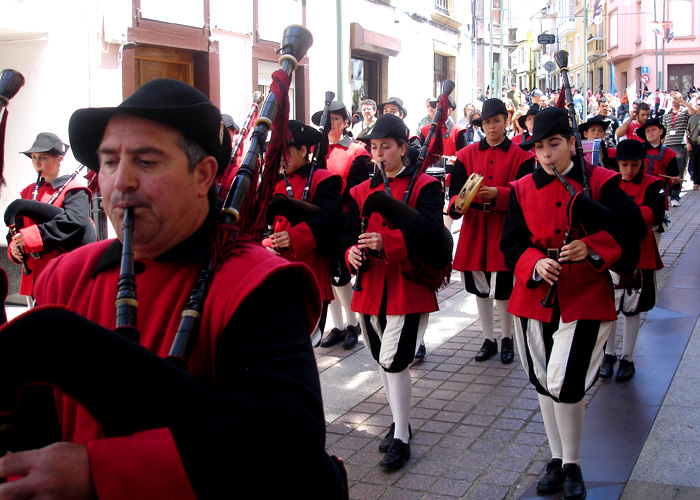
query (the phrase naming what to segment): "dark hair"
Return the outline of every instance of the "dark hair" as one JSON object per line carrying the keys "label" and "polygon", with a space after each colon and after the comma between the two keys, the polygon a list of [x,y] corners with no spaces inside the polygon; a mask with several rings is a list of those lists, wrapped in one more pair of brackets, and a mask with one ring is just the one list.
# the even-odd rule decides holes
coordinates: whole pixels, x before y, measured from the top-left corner
{"label": "dark hair", "polygon": [[201,146],[185,136],[183,136],[180,142],[180,147],[187,157],[189,171],[193,172],[195,168],[208,154]]}
{"label": "dark hair", "polygon": [[377,106],[377,105],[375,101],[371,99],[365,99],[360,102],[360,108],[365,105],[371,105],[376,112]]}
{"label": "dark hair", "polygon": [[640,111],[640,110],[649,111],[651,110],[650,105],[644,102],[640,102],[637,106],[637,110]]}

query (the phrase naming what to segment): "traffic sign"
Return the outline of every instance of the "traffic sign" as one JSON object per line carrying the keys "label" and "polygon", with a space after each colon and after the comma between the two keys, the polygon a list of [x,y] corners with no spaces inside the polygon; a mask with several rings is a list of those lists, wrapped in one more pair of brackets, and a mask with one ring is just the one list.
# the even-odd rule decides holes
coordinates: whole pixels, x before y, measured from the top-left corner
{"label": "traffic sign", "polygon": [[555,64],[551,61],[546,61],[544,64],[544,68],[547,72],[551,73],[555,68]]}
{"label": "traffic sign", "polygon": [[552,44],[556,43],[556,38],[554,34],[539,34],[537,40],[540,45]]}
{"label": "traffic sign", "polygon": [[649,75],[647,74],[642,74],[640,79],[643,84],[647,84],[649,81]]}
{"label": "traffic sign", "polygon": [[649,67],[643,66],[641,68],[641,74],[648,74],[649,72]]}

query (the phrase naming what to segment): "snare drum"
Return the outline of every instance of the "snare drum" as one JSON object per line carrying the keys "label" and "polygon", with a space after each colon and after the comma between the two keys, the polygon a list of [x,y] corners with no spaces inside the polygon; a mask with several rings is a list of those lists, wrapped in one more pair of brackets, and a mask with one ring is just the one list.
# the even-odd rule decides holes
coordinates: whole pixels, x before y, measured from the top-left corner
{"label": "snare drum", "polygon": [[438,179],[441,184],[443,193],[445,192],[446,186],[446,171],[444,168],[437,166],[426,168],[425,173]]}
{"label": "snare drum", "polygon": [[592,165],[603,165],[602,160],[606,157],[605,148],[606,148],[604,139],[594,139],[590,140],[581,140],[585,160]]}

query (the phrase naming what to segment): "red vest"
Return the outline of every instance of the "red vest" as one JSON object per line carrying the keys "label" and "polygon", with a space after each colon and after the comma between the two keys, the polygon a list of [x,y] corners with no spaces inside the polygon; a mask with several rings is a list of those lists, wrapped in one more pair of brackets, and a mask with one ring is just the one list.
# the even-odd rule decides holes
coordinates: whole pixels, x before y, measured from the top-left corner
{"label": "red vest", "polygon": [[[306,222],[301,222],[293,227],[285,217],[276,216],[274,226],[274,232],[288,231],[292,247],[282,250],[281,255],[293,262],[301,262],[308,265],[312,269],[321,291],[321,300],[326,301],[332,301],[334,297],[331,281],[328,256],[315,251],[317,247],[317,243],[311,230]],[[326,179],[333,178],[337,179],[339,190],[342,180],[335,174],[326,170],[317,170],[313,172],[312,179],[307,200],[313,201],[317,186]],[[294,173],[288,177],[292,190],[295,199],[301,199],[308,177]],[[283,179],[277,182],[275,193],[287,194],[285,181]]]}
{"label": "red vest", "polygon": [[[545,297],[549,289],[549,284],[543,280],[534,288],[529,287],[537,261],[545,257],[543,250],[549,248],[561,248],[568,223],[566,208],[571,197],[561,183],[555,179],[538,190],[531,174],[511,183],[531,235],[530,240],[535,246],[527,249],[520,257],[515,268],[516,279],[507,311],[517,316],[547,322],[551,321],[553,309],[543,307],[540,303]],[[583,319],[611,321],[617,318],[610,275],[607,268],[621,256],[621,248],[608,233],[601,231],[580,239],[599,255],[605,264],[602,270],[597,270],[586,261],[563,263],[557,284],[557,291],[562,321],[567,322]],[[609,182],[617,182],[618,173],[599,167],[594,167],[589,178],[592,199],[598,201],[603,186]],[[582,186],[574,179],[566,177],[576,191],[582,191]]]}
{"label": "red vest", "polygon": [[[164,428],[144,431],[131,436],[105,439],[97,423],[75,400],[57,391],[56,403],[63,440],[87,444],[93,481],[101,500],[164,498],[195,500],[195,496],[170,431]],[[222,332],[241,302],[271,275],[286,268],[296,268],[299,273],[299,293],[308,294],[307,321],[313,329],[320,315],[320,300],[315,280],[305,265],[287,263],[251,240],[240,244],[242,250],[224,261],[214,274],[202,315],[198,341],[189,360],[191,374],[216,389],[216,348]],[[112,240],[106,240],[84,246],[53,260],[37,283],[35,293],[40,305],[60,304],[107,328],[114,328],[116,289],[119,269],[110,269],[93,276],[97,264]],[[139,310],[137,326],[141,334],[140,344],[161,357],[167,356],[180,320],[180,313],[184,308],[201,265],[193,262],[167,262],[147,260],[142,262],[144,271],[136,275]],[[118,484],[116,478],[130,477],[128,484]]]}
{"label": "red vest", "polygon": [[[35,222],[27,217],[23,217],[24,227],[19,231],[24,237],[27,254],[26,263],[32,273],[27,276],[22,272],[19,293],[28,296],[32,295],[36,280],[50,261],[66,251],[59,248],[44,254],[38,259],[31,257],[29,252],[42,252],[43,244],[39,230]],[[62,207],[65,197],[70,191],[83,189],[87,191],[89,196],[91,196],[89,189],[72,179],[53,203],[56,207]],[[37,200],[46,204],[58,189],[54,189],[50,182],[45,182],[38,190]],[[21,191],[21,198],[31,200],[35,184],[30,184]],[[8,246],[8,256],[14,261],[13,257]]]}
{"label": "red vest", "polygon": [[[381,232],[384,247],[381,258],[370,256],[369,266],[362,274],[363,291],[354,291],[351,309],[361,314],[378,315],[382,302],[382,297],[386,293],[386,314],[391,315],[431,312],[439,310],[435,290],[405,278],[402,272],[403,266],[409,265],[407,249],[400,228],[391,228],[383,216],[375,212],[370,217],[366,232]],[[374,188],[370,187],[371,179],[351,188],[351,195],[358,205],[361,213],[366,198],[374,191],[384,191],[384,185],[380,184]],[[419,174],[408,201],[408,205],[415,208],[420,193],[424,186],[431,182],[440,182],[436,179],[426,174]],[[395,177],[391,182],[392,197],[402,201],[411,176]],[[353,269],[348,261],[348,268]]]}
{"label": "red vest", "polygon": [[[465,130],[465,127],[454,123],[449,133],[444,135],[443,136],[443,155],[450,156],[455,155],[456,151],[456,145],[458,136],[461,131]],[[421,128],[421,133],[424,139],[428,136],[430,125],[426,125]]]}
{"label": "red vest", "polygon": [[[511,143],[507,152],[496,145],[480,152],[478,143],[473,143],[457,152],[457,159],[465,166],[467,178],[473,171],[484,177],[483,186],[498,188],[498,195],[489,212],[471,208],[464,214],[454,259],[453,268],[460,271],[482,271],[486,272],[507,271],[503,254],[500,249],[500,242],[505,216],[505,212],[510,194],[510,183],[515,180],[520,166],[534,156],[532,152],[526,151]],[[473,202],[483,204],[490,201],[477,197]],[[450,210],[455,202],[456,196],[450,200]]]}
{"label": "red vest", "polygon": [[657,193],[662,189],[663,181],[657,177],[644,173],[641,182],[637,183],[633,181],[621,181],[620,186],[639,206],[646,225],[649,226],[647,234],[641,244],[641,251],[638,269],[647,269],[658,270],[664,267],[651,226],[654,219],[654,215],[650,207],[643,205],[646,193],[648,189],[652,189]]}
{"label": "red vest", "polygon": [[347,185],[347,180],[352,163],[358,156],[369,156],[365,146],[356,142],[350,142],[347,148],[339,143],[330,144],[327,156],[327,168],[328,170],[341,176],[343,183],[341,193],[344,193]]}

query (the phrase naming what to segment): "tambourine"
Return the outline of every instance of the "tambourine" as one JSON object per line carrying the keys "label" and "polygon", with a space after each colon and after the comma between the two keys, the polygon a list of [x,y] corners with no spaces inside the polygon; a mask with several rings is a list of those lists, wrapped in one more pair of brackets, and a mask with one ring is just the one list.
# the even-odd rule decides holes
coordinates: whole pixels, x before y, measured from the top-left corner
{"label": "tambourine", "polygon": [[484,177],[474,172],[469,177],[463,186],[459,193],[456,201],[454,207],[458,212],[464,214],[469,208],[471,203],[476,196],[483,183]]}

